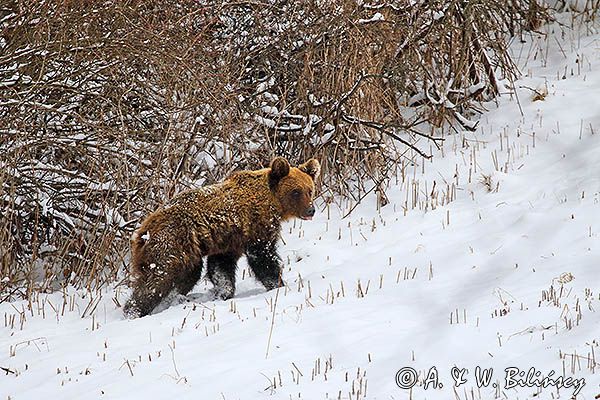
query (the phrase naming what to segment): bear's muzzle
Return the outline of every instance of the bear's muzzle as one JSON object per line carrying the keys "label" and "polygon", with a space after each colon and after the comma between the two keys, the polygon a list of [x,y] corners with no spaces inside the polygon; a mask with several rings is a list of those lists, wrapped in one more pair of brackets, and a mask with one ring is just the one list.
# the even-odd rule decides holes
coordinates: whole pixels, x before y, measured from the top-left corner
{"label": "bear's muzzle", "polygon": [[304,215],[300,216],[301,219],[306,220],[312,220],[316,210],[315,209],[314,205],[310,205],[305,211]]}

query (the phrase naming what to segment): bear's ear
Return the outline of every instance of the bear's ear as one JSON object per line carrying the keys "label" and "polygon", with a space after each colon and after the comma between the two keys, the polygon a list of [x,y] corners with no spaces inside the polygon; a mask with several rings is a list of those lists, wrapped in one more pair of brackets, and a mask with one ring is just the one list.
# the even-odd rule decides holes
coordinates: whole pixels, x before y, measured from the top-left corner
{"label": "bear's ear", "polygon": [[273,159],[270,166],[271,170],[269,173],[269,185],[272,190],[277,184],[280,180],[289,174],[290,168],[289,162],[283,157],[277,157]]}
{"label": "bear's ear", "polygon": [[298,168],[302,171],[310,176],[313,180],[313,181],[319,176],[321,167],[319,161],[315,159],[311,159],[302,164],[298,167]]}

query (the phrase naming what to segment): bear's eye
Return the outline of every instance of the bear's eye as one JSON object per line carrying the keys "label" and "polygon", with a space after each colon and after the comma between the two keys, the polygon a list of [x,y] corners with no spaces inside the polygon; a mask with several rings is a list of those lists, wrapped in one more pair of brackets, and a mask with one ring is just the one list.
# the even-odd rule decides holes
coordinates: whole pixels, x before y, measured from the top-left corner
{"label": "bear's eye", "polygon": [[300,198],[301,194],[302,194],[300,190],[296,189],[291,192],[291,196],[295,199],[296,199]]}

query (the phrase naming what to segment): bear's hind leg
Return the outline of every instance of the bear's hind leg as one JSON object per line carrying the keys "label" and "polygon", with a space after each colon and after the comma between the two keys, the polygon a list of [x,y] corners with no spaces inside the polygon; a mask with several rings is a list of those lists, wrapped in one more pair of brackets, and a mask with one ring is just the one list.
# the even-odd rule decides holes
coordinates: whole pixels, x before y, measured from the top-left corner
{"label": "bear's hind leg", "polygon": [[207,258],[207,271],[209,279],[213,284],[215,296],[224,300],[232,298],[235,292],[235,282],[236,266],[239,256],[229,253],[213,255]]}
{"label": "bear's hind leg", "polygon": [[257,280],[261,282],[268,291],[283,286],[281,275],[281,260],[276,250],[276,245],[274,244],[260,245],[255,245],[248,248],[246,253],[248,264],[252,270]]}

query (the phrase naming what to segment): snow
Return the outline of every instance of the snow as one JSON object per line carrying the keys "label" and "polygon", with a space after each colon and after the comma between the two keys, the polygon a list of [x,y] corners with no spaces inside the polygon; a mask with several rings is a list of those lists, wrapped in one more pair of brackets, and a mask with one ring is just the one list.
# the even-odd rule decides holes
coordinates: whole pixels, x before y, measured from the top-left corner
{"label": "snow", "polygon": [[316,146],[319,145],[326,143],[331,140],[331,139],[334,135],[335,131],[335,127],[332,125],[328,123],[326,123],[323,130],[324,132],[323,136],[314,136],[311,140],[312,144]]}
{"label": "snow", "polygon": [[275,128],[276,124],[276,123],[274,120],[256,115],[257,116],[254,116],[255,121],[264,126],[268,128]]}
{"label": "snow", "polygon": [[377,12],[371,18],[367,19],[359,19],[357,22],[357,23],[362,24],[366,24],[376,22],[385,21],[385,18],[381,13]]}
{"label": "snow", "polygon": [[264,92],[263,95],[266,99],[273,102],[277,102],[279,101],[279,97],[275,94],[270,93],[268,92]]}
{"label": "snow", "polygon": [[[365,198],[346,219],[341,217],[356,204],[322,205],[312,222],[294,221],[283,226],[281,249],[286,287],[266,293],[249,275],[244,261],[240,262],[236,297],[229,301],[212,301],[209,296],[210,284],[200,281],[187,301],[142,319],[126,320],[120,307],[129,295],[122,285],[95,292],[68,290],[34,296],[30,310],[27,302],[1,303],[0,311],[0,399],[77,398],[134,399],[157,398],[200,399],[569,399],[579,386],[579,399],[591,399],[600,393],[596,356],[600,351],[600,277],[598,273],[600,221],[600,177],[597,164],[600,157],[600,35],[588,36],[567,29],[564,40],[557,25],[552,26],[561,44],[551,35],[513,44],[515,60],[526,75],[513,85],[518,91],[487,104],[476,131],[450,134],[435,158],[406,166],[386,189],[390,203],[378,210],[376,193]],[[533,369],[544,376],[574,378],[566,388],[517,385],[506,379],[505,368]],[[409,390],[396,385],[397,371],[408,367],[416,370],[419,384]],[[489,386],[478,388],[475,368],[494,369]],[[531,89],[545,85],[549,90],[543,99],[535,101]],[[411,380],[410,370],[405,369],[397,378]],[[461,376],[467,381],[456,388],[453,381]]]}
{"label": "snow", "polygon": [[279,115],[279,111],[277,108],[277,107],[267,105],[263,105],[261,108],[262,112],[268,115],[274,116],[278,116]]}

